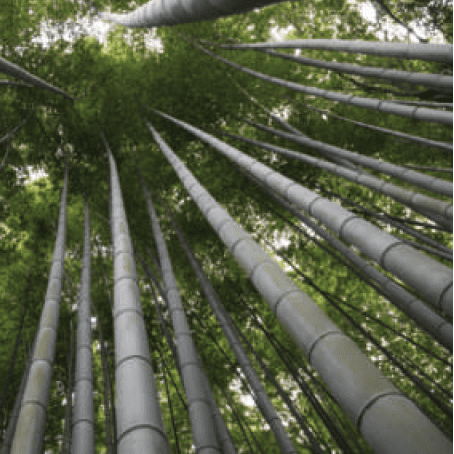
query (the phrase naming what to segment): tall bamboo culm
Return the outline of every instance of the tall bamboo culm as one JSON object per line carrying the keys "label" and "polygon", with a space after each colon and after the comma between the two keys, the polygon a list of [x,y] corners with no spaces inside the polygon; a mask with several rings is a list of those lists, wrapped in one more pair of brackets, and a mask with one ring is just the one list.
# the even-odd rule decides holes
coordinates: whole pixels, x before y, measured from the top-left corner
{"label": "tall bamboo culm", "polygon": [[148,338],[145,328],[132,246],[115,162],[103,133],[101,133],[107,152],[110,165],[111,183],[111,227],[114,250],[114,323],[116,395],[117,449],[118,454],[170,454],[169,446],[160,409],[156,384],[150,357]]}
{"label": "tall bamboo culm", "polygon": [[35,345],[29,373],[25,388],[10,454],[41,454],[43,443],[53,364],[55,354],[61,294],[64,261],[66,232],[66,204],[68,181],[68,171],[65,159],[64,180],[60,204],[58,227],[52,262],[44,304],[35,341]]}
{"label": "tall bamboo culm", "polygon": [[90,231],[90,219],[87,199],[85,201],[85,212],[84,243],[80,290],[78,306],[75,382],[75,397],[72,432],[71,454],[93,454],[95,445],[94,436],[94,414],[93,391],[93,370],[91,324],[91,254]]}
{"label": "tall bamboo culm", "polygon": [[159,260],[168,308],[173,327],[176,340],[178,363],[188,403],[188,409],[196,452],[200,454],[221,454],[220,446],[216,431],[216,427],[213,421],[211,403],[206,388],[208,384],[204,372],[198,359],[197,351],[188,325],[178,289],[167,248],[152,201],[138,166],[137,167],[147,205],[150,219],[159,256]]}

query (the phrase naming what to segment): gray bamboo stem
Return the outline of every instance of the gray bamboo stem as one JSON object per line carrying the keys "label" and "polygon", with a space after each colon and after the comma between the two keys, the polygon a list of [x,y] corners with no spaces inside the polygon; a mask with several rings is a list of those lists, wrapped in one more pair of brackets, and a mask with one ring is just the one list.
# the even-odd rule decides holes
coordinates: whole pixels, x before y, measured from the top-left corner
{"label": "gray bamboo stem", "polygon": [[288,41],[241,44],[219,45],[219,47],[226,49],[271,49],[282,48],[305,49],[325,50],[373,55],[389,58],[412,59],[440,62],[452,64],[453,60],[453,44],[421,44],[417,43],[377,42],[353,40],[329,39],[296,39]]}
{"label": "gray bamboo stem", "polygon": [[22,401],[15,434],[11,449],[11,454],[40,454],[43,447],[43,442],[52,371],[55,354],[62,283],[62,274],[64,263],[66,228],[66,202],[68,182],[68,169],[65,161],[64,181],[61,196],[58,226],[52,264],[49,276],[48,285],[38,330],[35,341],[35,346],[29,374]]}
{"label": "gray bamboo stem", "polygon": [[278,3],[284,0],[218,0],[214,2],[207,0],[167,0],[159,1],[151,0],[133,11],[126,14],[98,13],[101,19],[111,21],[129,27],[148,27],[180,24],[217,19],[221,17],[244,13],[250,11],[255,8],[263,7],[274,3]]}
{"label": "gray bamboo stem", "polygon": [[29,357],[27,361],[26,361],[24,373],[22,375],[21,382],[18,390],[13,408],[11,412],[6,430],[4,436],[1,447],[0,454],[10,454],[11,447],[16,429],[18,419],[19,415],[24,392],[28,377],[33,356],[34,347],[36,342],[36,337],[35,341],[29,352]]}
{"label": "gray bamboo stem", "polygon": [[85,210],[84,243],[80,291],[78,307],[76,358],[75,385],[75,399],[72,429],[72,447],[71,454],[94,454],[95,446],[93,387],[93,367],[91,321],[91,300],[90,296],[91,286],[91,255],[90,232],[90,221],[88,203],[85,198]]}
{"label": "gray bamboo stem", "polygon": [[150,196],[138,167],[137,166],[147,204],[150,219],[159,255],[160,264],[167,302],[176,340],[178,359],[183,380],[183,384],[187,397],[189,414],[196,451],[201,454],[220,454],[220,449],[216,434],[214,422],[211,416],[212,411],[209,397],[206,391],[203,378],[204,372],[197,360],[196,348],[186,318],[164,238]]}
{"label": "gray bamboo stem", "polygon": [[160,454],[166,454],[170,452],[159,403],[156,383],[151,362],[147,335],[144,322],[131,241],[116,165],[104,134],[100,133],[107,151],[110,164],[111,214],[111,227],[114,250],[114,319],[116,394],[117,410],[116,414],[117,432],[117,449],[119,454],[141,454],[145,452]]}

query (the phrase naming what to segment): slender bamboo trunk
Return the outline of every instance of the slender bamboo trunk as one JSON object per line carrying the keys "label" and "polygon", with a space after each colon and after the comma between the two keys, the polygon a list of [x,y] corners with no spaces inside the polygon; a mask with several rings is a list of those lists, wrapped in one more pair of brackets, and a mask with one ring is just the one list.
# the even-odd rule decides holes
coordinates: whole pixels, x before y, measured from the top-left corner
{"label": "slender bamboo trunk", "polygon": [[22,332],[28,307],[28,303],[30,280],[30,266],[28,266],[27,271],[26,285],[24,299],[18,333],[17,332],[15,344],[11,358],[10,363],[5,381],[0,399],[0,432],[3,427],[3,423],[4,407],[10,384],[12,375],[16,364],[18,350],[20,345]]}
{"label": "slender bamboo trunk", "polygon": [[55,353],[62,280],[62,274],[64,262],[66,227],[66,201],[68,181],[68,170],[65,158],[65,167],[63,188],[61,197],[58,230],[45,300],[36,339],[36,344],[18,419],[16,431],[11,450],[11,454],[38,454],[42,450],[52,370]]}
{"label": "slender bamboo trunk", "polygon": [[5,164],[9,153],[10,147],[11,144],[9,142],[6,146],[6,151],[1,163],[0,164],[0,171],[2,170]]}
{"label": "slender bamboo trunk", "polygon": [[[242,120],[258,129],[266,131],[272,134],[312,148],[323,149],[327,154],[345,158],[358,164],[397,178],[422,188],[447,196],[452,196],[453,186],[451,182],[408,169],[404,167],[366,156],[328,144],[311,139],[305,136],[291,134],[262,125],[246,119]],[[452,216],[452,211],[446,214]]]}
{"label": "slender bamboo trunk", "polygon": [[235,329],[237,336],[239,336],[247,346],[256,359],[260,366],[264,372],[267,379],[275,388],[278,393],[292,415],[298,423],[300,427],[305,434],[314,452],[322,452],[320,445],[308,427],[301,414],[298,410],[282,387],[265,364],[260,356],[253,347],[247,338],[234,324],[230,317],[225,310],[225,308],[221,308],[221,309],[229,324]]}
{"label": "slender bamboo trunk", "polygon": [[[297,210],[289,203],[280,197],[260,182],[254,179],[253,181],[275,200],[327,242],[332,247],[339,252],[354,265],[360,270],[359,276],[368,284],[411,318],[423,329],[429,333],[446,348],[452,351],[453,328],[451,324],[438,315],[422,302],[396,283],[391,279],[382,273],[328,232]],[[252,180],[252,177],[239,169],[242,174]],[[364,279],[364,275],[368,277],[370,281]],[[356,273],[355,268],[350,268]]]}
{"label": "slender bamboo trunk", "polygon": [[103,383],[103,396],[105,419],[106,443],[106,454],[114,454],[113,437],[113,427],[114,423],[112,417],[110,397],[111,393],[109,391],[111,387],[110,378],[110,374],[108,366],[101,324],[95,305],[94,305],[92,301],[91,305],[98,323],[98,339],[101,355],[101,359]]}
{"label": "slender bamboo trunk", "polygon": [[451,168],[436,167],[424,166],[420,166],[409,164],[404,164],[403,166],[410,169],[423,170],[431,171],[436,172],[440,172],[453,173],[453,169]]}
{"label": "slender bamboo trunk", "polygon": [[358,348],[324,313],[282,270],[263,250],[241,226],[236,223],[230,216],[199,183],[148,122],[148,128],[190,195],[219,236],[251,280],[277,317],[327,385],[342,408],[374,450],[383,454],[406,453],[436,454],[452,452],[451,442],[442,433],[418,408],[411,400],[397,389],[368,359]]}
{"label": "slender bamboo trunk", "polygon": [[70,454],[71,450],[71,432],[72,422],[73,400],[73,373],[74,351],[74,333],[72,320],[70,320],[69,347],[69,351],[67,357],[67,367],[66,398],[65,418],[63,432],[63,439],[61,447],[61,454]]}
{"label": "slender bamboo trunk", "polygon": [[[216,429],[219,443],[223,454],[236,454],[236,450],[226,425],[221,415],[218,407],[213,395],[205,373],[202,373],[203,386],[210,402],[212,415]],[[164,320],[156,295],[151,285],[150,286],[150,290],[158,315],[163,332],[173,356],[181,379],[183,382],[183,375],[178,360],[177,349]],[[155,277],[151,278],[152,274],[151,270],[149,268],[138,252],[135,253],[141,263],[144,272],[148,279],[152,279],[158,286],[158,288],[163,298],[166,299],[165,293],[157,281]],[[197,361],[200,368],[203,372],[203,364],[199,356],[197,354]]]}
{"label": "slender bamboo trunk", "polygon": [[181,126],[212,146],[218,151],[245,169],[276,192],[282,195],[298,208],[306,212],[320,221],[342,239],[358,248],[364,254],[414,289],[422,296],[424,300],[451,316],[453,312],[452,298],[453,282],[451,269],[433,260],[406,244],[401,240],[385,232],[337,204],[326,199],[276,172],[267,166],[244,154],[239,150],[188,124],[161,112],[151,109],[155,113]]}
{"label": "slender bamboo trunk", "polygon": [[387,182],[372,175],[366,171],[357,171],[346,168],[342,165],[335,164],[312,157],[305,154],[260,141],[228,133],[217,129],[216,133],[238,140],[258,146],[262,148],[306,163],[322,169],[365,187],[367,187],[392,198],[398,202],[429,218],[447,228],[452,228],[452,217],[449,218],[446,213],[452,211],[452,203],[446,202],[409,190],[400,187],[392,183]]}
{"label": "slender bamboo trunk", "polygon": [[100,13],[99,15],[102,19],[114,22],[129,27],[147,27],[171,25],[217,19],[221,17],[244,13],[250,11],[255,8],[263,7],[274,3],[278,3],[284,0],[244,0],[240,2],[233,0],[219,0],[215,3],[205,0],[186,0],[183,4],[178,0],[164,0],[162,3],[152,0],[147,3],[139,7],[130,13],[124,14]]}
{"label": "slender bamboo trunk", "polygon": [[22,87],[29,88],[33,88],[33,86],[31,85],[24,84],[13,81],[7,80],[0,80],[0,86],[7,86],[9,85]]}
{"label": "slender bamboo trunk", "polygon": [[[0,139],[0,144],[7,140],[11,137],[26,123],[29,118],[37,109],[37,107],[36,107],[29,112],[23,120],[8,133]],[[1,168],[3,165],[0,168],[1,171]]]}
{"label": "slender bamboo trunk", "polygon": [[116,361],[117,447],[119,454],[141,454],[145,452],[160,454],[169,454],[169,447],[159,404],[157,389],[150,357],[148,341],[144,323],[136,272],[132,251],[132,246],[115,162],[103,133],[101,133],[109,158],[111,174],[111,228],[113,236],[114,254],[114,328]]}
{"label": "slender bamboo trunk", "polygon": [[[104,402],[106,417],[106,438],[107,454],[116,454],[117,450],[116,443],[117,438],[116,433],[116,421],[114,395],[108,358],[108,353],[102,333],[102,329],[101,322],[97,314],[96,307],[92,304],[93,309],[96,315],[98,322],[98,334],[100,345],[101,356],[103,376],[103,386]],[[112,318],[114,314],[112,300],[103,260],[101,260],[101,266],[103,274],[106,290],[112,313]],[[100,246],[99,241],[96,245]]]}
{"label": "slender bamboo trunk", "polygon": [[22,80],[32,85],[46,90],[62,96],[74,102],[74,98],[64,91],[56,87],[33,75],[17,65],[8,61],[1,57],[0,58],[0,72],[8,75]]}
{"label": "slender bamboo trunk", "polygon": [[0,454],[10,454],[10,452],[19,416],[22,401],[29,374],[30,368],[32,363],[34,347],[36,343],[36,338],[32,347],[29,351],[29,355],[28,359],[25,364],[25,368],[18,391],[16,397],[14,405],[10,415],[7,427],[3,439]]}
{"label": "slender bamboo trunk", "polygon": [[307,49],[328,50],[342,52],[348,52],[380,56],[388,58],[414,59],[428,61],[434,61],[448,63],[453,63],[453,44],[425,44],[413,43],[409,44],[393,42],[375,42],[354,40],[326,39],[296,39],[287,41],[258,43],[219,45],[220,48],[229,49],[265,49],[288,48]]}
{"label": "slender bamboo trunk", "polygon": [[84,246],[79,300],[78,309],[76,359],[75,384],[75,399],[72,429],[72,454],[94,454],[95,441],[94,436],[94,413],[93,390],[93,369],[91,323],[91,255],[90,232],[90,221],[88,203],[84,195],[85,209]]}
{"label": "slender bamboo trunk", "polygon": [[203,377],[204,373],[197,361],[197,355],[196,348],[191,335],[173,272],[167,249],[152,202],[139,168],[137,167],[145,197],[159,255],[160,267],[163,274],[163,281],[171,318],[174,330],[174,334],[177,339],[177,353],[183,381],[183,385],[188,399],[188,407],[196,453],[205,454],[211,454],[220,453],[220,449],[216,434],[214,422],[211,416],[212,411],[209,398],[204,385]]}
{"label": "slender bamboo trunk", "polygon": [[[257,399],[258,406],[263,416],[271,428],[280,448],[283,453],[297,453],[296,449],[286,432],[284,427],[265,390],[248,357],[225,313],[221,308],[222,304],[208,278],[195,258],[187,242],[178,226],[168,210],[166,210],[168,216],[190,263],[195,273],[205,295],[234,353],[236,358],[249,382]],[[315,452],[321,453],[320,447],[313,439]],[[305,431],[307,437],[311,440],[311,434]]]}
{"label": "slender bamboo trunk", "polygon": [[[245,73],[273,84],[285,87],[292,90],[350,105],[392,114],[404,117],[452,126],[453,120],[453,116],[452,112],[444,111],[439,111],[422,107],[416,108],[400,104],[397,104],[373,98],[367,98],[339,93],[299,84],[263,74],[232,62],[215,54],[192,42],[193,45],[209,55]],[[179,36],[184,36],[179,32]]]}

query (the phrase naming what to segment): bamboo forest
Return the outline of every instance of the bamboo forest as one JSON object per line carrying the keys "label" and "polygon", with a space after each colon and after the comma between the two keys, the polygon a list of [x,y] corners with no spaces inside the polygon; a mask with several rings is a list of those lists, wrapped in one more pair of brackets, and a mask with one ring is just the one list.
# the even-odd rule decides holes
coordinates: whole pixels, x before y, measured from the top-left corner
{"label": "bamboo forest", "polygon": [[452,0],[339,0],[140,0],[1,0],[0,23],[0,454],[323,454],[447,454],[452,452],[452,294],[453,49]]}

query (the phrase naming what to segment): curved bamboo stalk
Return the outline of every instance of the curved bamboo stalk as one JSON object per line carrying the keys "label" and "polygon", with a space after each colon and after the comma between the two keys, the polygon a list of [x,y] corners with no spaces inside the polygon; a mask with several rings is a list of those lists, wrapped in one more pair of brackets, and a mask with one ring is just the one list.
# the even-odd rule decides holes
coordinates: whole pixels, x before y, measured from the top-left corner
{"label": "curved bamboo stalk", "polygon": [[[332,248],[338,251],[347,259],[360,270],[360,274],[356,273],[354,268],[350,268],[371,287],[381,294],[413,320],[423,329],[429,333],[442,345],[452,352],[453,330],[453,326],[433,311],[425,304],[404,289],[387,276],[378,270],[335,237],[329,233],[298,210],[259,181],[241,169],[238,169],[240,173],[247,177],[261,188],[271,197],[327,242]],[[364,279],[363,275],[367,276],[371,281]]]}
{"label": "curved bamboo stalk", "polygon": [[162,232],[148,191],[138,166],[136,167],[140,178],[158,251],[163,283],[170,316],[174,330],[176,341],[179,368],[181,372],[183,384],[188,402],[188,409],[196,452],[202,454],[220,454],[220,448],[216,434],[215,424],[211,415],[212,409],[206,386],[207,380],[203,378],[205,374],[197,358],[197,353],[187,321],[173,272],[170,259]]}
{"label": "curved bamboo stalk", "polygon": [[450,441],[426,418],[412,401],[398,390],[368,359],[358,348],[324,313],[316,303],[295,284],[252,238],[215,200],[199,183],[148,122],[148,128],[181,181],[203,214],[269,305],[271,309],[323,379],[347,415],[357,426],[360,432],[377,453],[388,454],[402,453],[407,454],[449,453],[453,449]]}
{"label": "curved bamboo stalk", "polygon": [[226,44],[217,46],[226,49],[269,49],[284,48],[325,50],[373,55],[389,58],[412,59],[427,61],[440,62],[452,64],[453,60],[453,44],[430,44],[408,43],[386,42],[377,42],[353,40],[329,39],[296,39],[286,41],[243,44]]}
{"label": "curved bamboo stalk", "polygon": [[341,165],[335,164],[312,157],[305,154],[267,143],[228,133],[221,130],[215,130],[218,134],[258,146],[262,148],[309,164],[327,171],[363,186],[370,188],[378,192],[388,196],[425,216],[426,216],[452,230],[452,217],[447,214],[452,212],[452,203],[441,201],[413,191],[404,189],[391,183],[378,178],[365,171],[358,171],[347,169]]}
{"label": "curved bamboo stalk", "polygon": [[15,434],[11,449],[11,454],[41,454],[42,449],[53,364],[55,353],[62,282],[62,274],[64,263],[66,228],[66,204],[68,181],[68,169],[65,161],[64,181],[61,196],[58,227],[52,262],[45,299],[38,330],[36,335],[34,351],[29,374],[22,401]]}
{"label": "curved bamboo stalk", "polygon": [[[355,65],[330,61],[326,61],[299,56],[278,52],[268,49],[255,48],[253,49],[270,55],[308,66],[316,67],[360,76],[387,80],[393,82],[402,82],[415,85],[421,85],[449,92],[453,92],[453,77],[448,75],[419,73],[389,69]],[[198,40],[204,43],[218,47],[220,47],[219,44],[203,40]]]}
{"label": "curved bamboo stalk", "polygon": [[148,27],[172,25],[217,19],[221,17],[244,13],[250,11],[255,8],[258,8],[283,1],[284,0],[216,0],[215,2],[207,0],[151,0],[133,11],[126,14],[98,13],[101,19],[111,21],[129,27]]}
{"label": "curved bamboo stalk", "polygon": [[[255,395],[259,409],[272,430],[280,448],[283,453],[297,453],[295,447],[287,434],[280,418],[273,406],[259,378],[252,365],[231,324],[229,319],[221,308],[222,304],[217,294],[211,284],[208,278],[195,258],[183,234],[168,210],[166,210],[168,216],[185,252],[189,262],[195,273],[203,291],[226,337],[233,352]],[[306,435],[313,444],[315,452],[321,453],[320,447],[309,431],[305,430]]]}
{"label": "curved bamboo stalk", "polygon": [[[418,172],[409,169],[398,165],[383,161],[322,142],[314,140],[306,136],[287,133],[246,119],[241,120],[257,128],[275,135],[312,148],[322,149],[328,154],[344,158],[363,166],[397,178],[427,190],[443,195],[452,197],[453,186],[452,182]],[[452,211],[446,211],[446,216],[452,216]]]}
{"label": "curved bamboo stalk", "polygon": [[159,403],[156,384],[151,363],[147,336],[143,316],[131,241],[115,162],[103,133],[101,133],[109,157],[111,176],[111,225],[114,249],[114,329],[116,362],[115,371],[116,376],[117,430],[117,450],[119,454],[140,454],[147,452],[166,454],[170,452]]}
{"label": "curved bamboo stalk", "polygon": [[[453,120],[453,112],[441,111],[420,107],[413,107],[372,98],[366,98],[344,94],[307,86],[263,74],[232,62],[213,53],[194,43],[190,43],[194,46],[211,56],[245,73],[266,81],[273,84],[285,87],[292,90],[354,106],[387,113],[419,120],[444,124],[452,126]],[[179,36],[184,36],[179,32]],[[184,37],[185,40],[190,41]]]}
{"label": "curved bamboo stalk", "polygon": [[91,324],[91,300],[90,296],[91,282],[91,256],[90,233],[90,221],[88,203],[85,198],[85,211],[84,244],[81,280],[78,308],[76,357],[75,384],[75,399],[72,429],[72,447],[71,454],[94,454],[95,441],[94,436],[94,413],[93,390],[93,370]]}
{"label": "curved bamboo stalk", "polygon": [[59,95],[64,97],[74,102],[74,98],[64,91],[56,87],[33,75],[17,65],[8,61],[1,57],[0,58],[0,72],[8,75],[22,80],[34,86],[41,88]]}
{"label": "curved bamboo stalk", "polygon": [[452,270],[410,247],[401,240],[385,232],[335,203],[328,200],[276,172],[267,166],[244,154],[239,150],[184,122],[154,109],[150,109],[155,113],[177,124],[212,146],[218,151],[248,171],[299,208],[316,218],[345,241],[357,247],[363,253],[382,267],[396,276],[419,293],[425,301],[451,316],[453,312],[452,295],[453,287]]}

